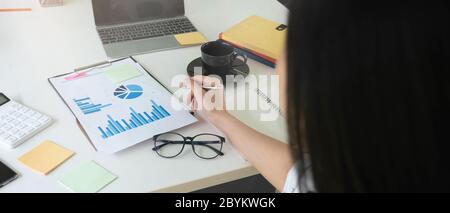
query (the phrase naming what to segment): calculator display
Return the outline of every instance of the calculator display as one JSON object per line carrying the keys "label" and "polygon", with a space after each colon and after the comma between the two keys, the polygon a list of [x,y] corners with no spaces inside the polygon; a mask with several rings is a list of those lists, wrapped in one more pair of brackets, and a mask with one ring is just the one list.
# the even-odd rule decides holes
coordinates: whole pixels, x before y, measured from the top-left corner
{"label": "calculator display", "polygon": [[10,101],[4,94],[0,93],[0,106],[1,106],[6,103]]}

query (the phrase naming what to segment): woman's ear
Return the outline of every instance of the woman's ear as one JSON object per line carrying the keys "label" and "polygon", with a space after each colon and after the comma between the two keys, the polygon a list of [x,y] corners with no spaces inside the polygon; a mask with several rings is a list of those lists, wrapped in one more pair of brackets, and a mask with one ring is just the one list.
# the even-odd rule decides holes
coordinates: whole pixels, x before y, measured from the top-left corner
{"label": "woman's ear", "polygon": [[278,75],[279,79],[279,92],[280,108],[282,112],[283,115],[286,115],[287,105],[286,99],[287,95],[287,64],[286,49],[278,59],[277,61],[276,74]]}
{"label": "woman's ear", "polygon": [[286,72],[287,63],[286,58],[286,51],[285,49],[277,60],[276,68],[276,72],[278,75],[282,75],[281,74]]}

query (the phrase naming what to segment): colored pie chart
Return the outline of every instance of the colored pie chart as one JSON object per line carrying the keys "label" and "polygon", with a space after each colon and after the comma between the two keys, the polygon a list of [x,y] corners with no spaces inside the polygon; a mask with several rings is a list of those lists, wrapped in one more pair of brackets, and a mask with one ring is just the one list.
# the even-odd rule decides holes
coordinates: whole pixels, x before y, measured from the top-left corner
{"label": "colored pie chart", "polygon": [[141,86],[137,85],[122,85],[115,90],[114,95],[115,96],[121,99],[134,99],[140,97],[143,93],[143,89]]}

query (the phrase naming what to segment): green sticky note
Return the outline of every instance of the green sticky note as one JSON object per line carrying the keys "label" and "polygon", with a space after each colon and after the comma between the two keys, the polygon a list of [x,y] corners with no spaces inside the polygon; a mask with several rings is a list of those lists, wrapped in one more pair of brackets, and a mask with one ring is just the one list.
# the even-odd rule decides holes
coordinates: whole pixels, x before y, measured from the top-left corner
{"label": "green sticky note", "polygon": [[90,162],[83,165],[77,169],[73,171],[60,180],[59,182],[68,188],[72,191],[78,193],[95,193],[99,191],[115,180],[117,177],[96,163],[94,162]]}
{"label": "green sticky note", "polygon": [[124,64],[112,68],[105,72],[105,73],[112,82],[117,83],[121,83],[121,82],[129,80],[139,76],[142,74],[136,67],[131,64]]}

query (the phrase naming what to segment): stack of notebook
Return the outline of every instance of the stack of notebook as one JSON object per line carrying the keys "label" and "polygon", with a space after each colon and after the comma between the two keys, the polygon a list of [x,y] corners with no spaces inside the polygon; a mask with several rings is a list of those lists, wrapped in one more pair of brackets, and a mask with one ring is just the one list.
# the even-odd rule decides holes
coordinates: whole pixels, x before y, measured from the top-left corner
{"label": "stack of notebook", "polygon": [[282,53],[286,37],[287,30],[287,26],[256,16],[252,16],[241,22],[230,29],[220,34],[220,40],[224,43],[233,46],[238,53],[244,54],[248,57],[271,67],[275,67],[277,59]]}

